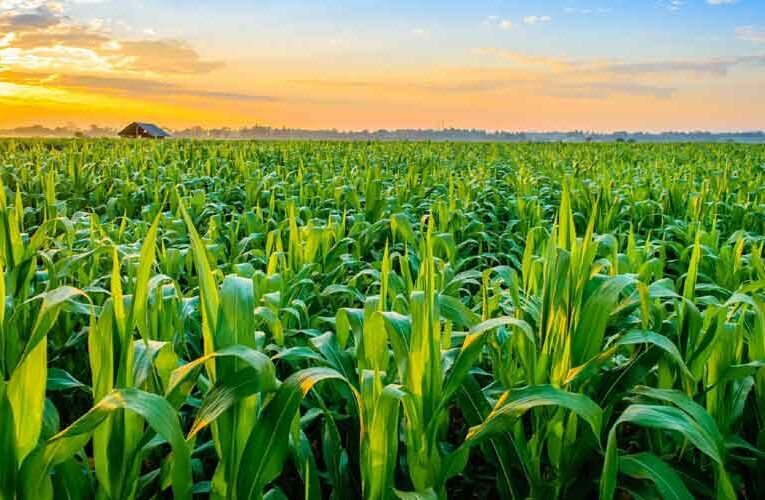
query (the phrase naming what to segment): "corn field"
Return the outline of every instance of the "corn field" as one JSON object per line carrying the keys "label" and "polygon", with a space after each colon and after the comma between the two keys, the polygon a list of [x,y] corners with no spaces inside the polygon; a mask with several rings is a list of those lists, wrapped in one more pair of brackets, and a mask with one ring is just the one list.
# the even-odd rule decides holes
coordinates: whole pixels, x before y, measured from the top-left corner
{"label": "corn field", "polygon": [[272,499],[617,498],[622,499],[765,498],[765,147],[740,145],[305,143],[0,140],[0,393],[0,498],[127,499],[165,498]]}

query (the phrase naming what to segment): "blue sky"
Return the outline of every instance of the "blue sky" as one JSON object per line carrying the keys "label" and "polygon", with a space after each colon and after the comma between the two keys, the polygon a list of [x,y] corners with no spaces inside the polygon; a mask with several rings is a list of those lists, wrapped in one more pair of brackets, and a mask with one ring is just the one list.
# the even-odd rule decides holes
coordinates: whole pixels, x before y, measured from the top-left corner
{"label": "blue sky", "polygon": [[[352,0],[336,1],[268,1],[218,0],[214,2],[195,0],[126,0],[119,2],[81,2],[72,12],[79,17],[107,17],[128,23],[135,29],[146,29],[230,48],[238,53],[239,44],[254,40],[268,40],[277,45],[285,44],[284,36],[299,40],[351,37],[364,46],[376,42],[396,43],[404,41],[409,30],[424,30],[443,47],[465,48],[478,44],[502,44],[519,49],[553,52],[574,57],[639,57],[713,55],[730,55],[730,51],[756,53],[758,46],[735,37],[736,27],[765,25],[765,3],[760,0],[717,1],[687,0],[678,4],[666,0],[600,1],[557,0],[541,1],[501,1],[495,0],[419,2],[391,0],[385,2]],[[491,29],[485,24],[494,16],[500,21],[511,21],[511,29]],[[531,25],[523,22],[529,16],[550,17],[549,21]],[[434,48],[424,44],[411,49],[424,52]],[[376,40],[363,40],[373,34]]]}

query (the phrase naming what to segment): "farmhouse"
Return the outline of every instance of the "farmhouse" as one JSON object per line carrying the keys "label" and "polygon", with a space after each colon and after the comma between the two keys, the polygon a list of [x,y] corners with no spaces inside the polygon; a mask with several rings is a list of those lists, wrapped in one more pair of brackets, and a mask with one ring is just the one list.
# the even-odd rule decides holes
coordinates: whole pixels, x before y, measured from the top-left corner
{"label": "farmhouse", "polygon": [[133,122],[120,132],[118,136],[125,138],[139,138],[162,139],[166,137],[170,137],[170,134],[154,124],[147,123]]}

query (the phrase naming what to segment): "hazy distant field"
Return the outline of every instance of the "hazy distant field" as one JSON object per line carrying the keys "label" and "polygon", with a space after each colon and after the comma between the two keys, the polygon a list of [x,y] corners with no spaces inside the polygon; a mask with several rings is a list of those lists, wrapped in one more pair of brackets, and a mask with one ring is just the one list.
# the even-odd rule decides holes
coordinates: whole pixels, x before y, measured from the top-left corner
{"label": "hazy distant field", "polygon": [[0,270],[0,430],[0,498],[145,498],[212,494],[218,498],[405,498],[764,498],[765,488],[765,147],[740,145],[526,144],[227,142],[92,140],[1,140],[0,145]]}

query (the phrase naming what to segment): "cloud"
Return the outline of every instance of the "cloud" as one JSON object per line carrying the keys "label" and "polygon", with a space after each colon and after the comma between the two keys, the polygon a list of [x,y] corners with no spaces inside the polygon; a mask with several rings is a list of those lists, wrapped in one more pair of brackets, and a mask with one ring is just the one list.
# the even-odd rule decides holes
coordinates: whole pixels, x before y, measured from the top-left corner
{"label": "cloud", "polygon": [[129,95],[158,96],[184,96],[256,102],[272,102],[278,99],[272,96],[259,95],[204,89],[194,89],[168,82],[144,79],[70,75],[66,75],[46,81],[48,85],[53,85],[65,88],[78,88],[90,90],[94,89]]}
{"label": "cloud", "polygon": [[515,64],[526,66],[540,66],[557,71],[573,70],[577,65],[576,63],[559,58],[544,56],[531,55],[518,52],[493,48],[479,48],[475,52],[480,55],[489,56],[494,56],[501,59],[509,61]]}
{"label": "cloud", "polygon": [[563,10],[569,14],[589,15],[592,14],[606,14],[611,12],[612,8],[598,8],[594,9],[590,8],[580,8],[568,7]]}
{"label": "cloud", "polygon": [[615,73],[635,75],[656,74],[689,74],[706,75],[722,77],[727,75],[735,66],[753,66],[757,67],[765,65],[765,55],[755,55],[753,56],[739,56],[692,61],[663,61],[639,63],[615,63],[607,65],[606,70]]}
{"label": "cloud", "polygon": [[[736,68],[765,68],[765,54],[736,56],[690,60],[662,60],[635,62],[612,60],[568,60],[563,58],[527,54],[494,48],[475,49],[476,54],[502,59],[513,64],[506,69],[514,72],[516,79],[525,79],[527,91],[567,99],[602,99],[613,96],[622,96],[638,98],[669,99],[688,87],[689,75],[694,75],[700,78],[724,78]],[[486,78],[473,82],[472,86],[452,84],[454,91],[471,88],[475,91],[501,90],[506,87],[500,82]],[[518,86],[523,85],[516,80],[512,85]]]}
{"label": "cloud", "polygon": [[108,72],[117,70],[121,66],[127,65],[127,61],[113,56],[103,56],[93,50],[85,48],[56,45],[49,47],[39,47],[28,49],[20,49],[12,46],[0,49],[0,67],[13,68],[36,71],[65,71],[71,68],[75,68],[81,72]]}
{"label": "cloud", "polygon": [[5,32],[34,31],[49,28],[60,24],[67,19],[63,16],[63,8],[62,4],[58,2],[18,1],[0,0],[0,32],[5,31]]}
{"label": "cloud", "polygon": [[527,16],[523,18],[523,22],[528,25],[532,25],[546,23],[550,22],[553,19],[549,16],[545,15],[541,16],[531,15],[532,16]]}
{"label": "cloud", "polygon": [[663,61],[631,63],[613,63],[606,66],[605,70],[614,73],[630,75],[634,75],[678,73],[686,73],[705,74],[719,76],[725,76],[729,70],[736,62],[721,59],[719,60],[695,61]]}
{"label": "cloud", "polygon": [[740,40],[747,41],[755,43],[765,43],[765,28],[756,28],[752,26],[741,26],[735,28],[735,32],[736,38]]}
{"label": "cloud", "polygon": [[600,82],[571,83],[573,84],[559,83],[552,87],[552,92],[560,97],[590,99],[604,99],[614,95],[624,95],[638,97],[650,97],[660,99],[667,99],[676,94],[677,88],[620,81],[615,82],[605,81]]}
{"label": "cloud", "polygon": [[5,71],[0,73],[0,82],[5,82],[33,86],[40,86],[68,90],[85,90],[91,92],[95,91],[108,94],[132,97],[158,97],[179,96],[254,102],[273,102],[279,99],[273,96],[258,95],[207,89],[195,89],[169,82],[146,79],[85,75],[59,74]]}
{"label": "cloud", "polygon": [[765,66],[765,54],[759,55],[735,56],[693,60],[663,60],[636,62],[626,62],[613,60],[599,61],[574,61],[560,58],[527,54],[494,48],[482,48],[474,50],[478,55],[491,56],[523,66],[530,67],[535,66],[561,73],[588,75],[597,74],[608,74],[635,77],[657,75],[682,75],[693,74],[703,76],[725,77],[734,67],[745,66],[756,67]]}
{"label": "cloud", "polygon": [[730,5],[734,4],[738,2],[738,0],[706,0],[706,3],[712,5],[716,6],[721,5]]}
{"label": "cloud", "polygon": [[0,12],[5,11],[31,11],[42,7],[55,12],[62,13],[72,4],[99,4],[106,3],[111,0],[0,0]]}
{"label": "cloud", "polygon": [[13,32],[5,34],[1,39],[0,37],[0,48],[6,47],[8,46],[15,40],[16,36]]}
{"label": "cloud", "polygon": [[100,33],[94,32],[87,28],[83,27],[72,27],[65,29],[57,29],[34,32],[14,32],[15,38],[12,44],[13,47],[22,50],[26,50],[45,47],[54,47],[58,46],[89,49],[94,51],[98,51],[109,44],[113,39]]}
{"label": "cloud", "polygon": [[514,24],[512,20],[508,18],[502,20],[499,16],[491,15],[484,18],[483,23],[486,26],[493,28],[498,28],[504,30],[509,30],[513,28]]}
{"label": "cloud", "polygon": [[41,7],[47,7],[52,10],[63,11],[62,1],[42,0],[0,0],[0,11],[25,11],[34,10]]}
{"label": "cloud", "polygon": [[187,43],[182,40],[161,40],[126,41],[120,42],[121,46],[120,54],[134,59],[131,65],[134,69],[162,73],[184,73],[189,74],[208,73],[223,66],[223,61],[203,61],[197,52]]}
{"label": "cloud", "polygon": [[427,92],[452,93],[461,93],[472,94],[499,91],[514,85],[525,84],[525,81],[518,79],[480,79],[478,80],[450,81],[446,82],[434,81],[408,83],[406,86]]}
{"label": "cloud", "polygon": [[411,96],[422,94],[430,96],[442,95],[450,99],[457,95],[475,96],[481,94],[497,94],[497,98],[508,93],[515,95],[542,95],[566,99],[602,99],[612,96],[619,96],[664,99],[670,98],[678,91],[674,87],[637,83],[627,80],[599,80],[593,75],[577,80],[562,79],[557,75],[544,74],[534,75],[527,72],[488,72],[481,78],[475,78],[476,71],[473,67],[468,78],[458,72],[442,75],[445,79],[398,82],[330,80],[302,80],[289,82],[300,87],[338,89],[346,93],[357,92],[377,94],[383,91]]}
{"label": "cloud", "polygon": [[67,70],[74,73],[106,72],[117,73],[184,74],[188,75],[209,73],[223,66],[223,60],[204,60],[190,44],[182,40],[159,38],[148,40],[124,40],[116,38],[110,31],[109,22],[99,19],[87,23],[78,23],[66,16],[67,5],[74,3],[95,3],[103,0],[77,0],[55,1],[33,0],[0,0],[0,33],[6,33],[0,40],[0,67],[33,70],[44,70],[60,72]]}
{"label": "cloud", "polygon": [[467,93],[471,94],[495,91],[505,88],[512,83],[522,83],[528,80],[503,78],[471,79],[461,80],[457,78],[452,78],[446,81],[425,79],[418,81],[395,81],[353,80],[293,80],[287,83],[301,87],[315,88],[320,87],[330,89],[356,90],[373,92],[386,91],[401,91],[409,93],[416,91],[431,93]]}
{"label": "cloud", "polygon": [[667,10],[674,12],[679,11],[681,7],[685,5],[685,0],[659,0],[659,5],[663,5]]}
{"label": "cloud", "polygon": [[7,13],[0,18],[0,23],[5,29],[14,30],[21,30],[37,28],[46,28],[57,25],[61,22],[61,17],[59,13],[52,11],[47,5],[42,5],[28,12],[20,13]]}

